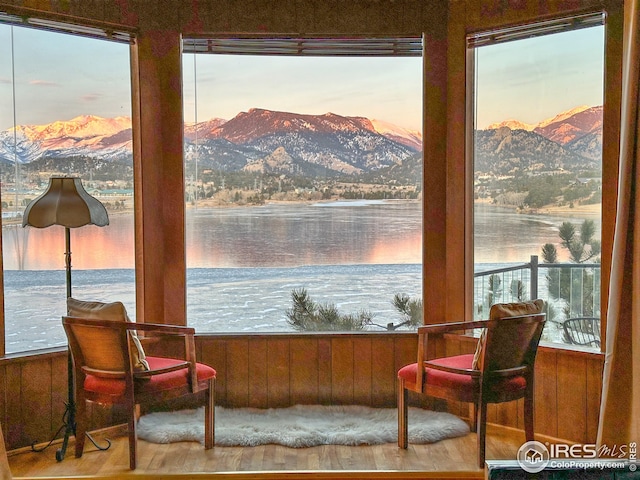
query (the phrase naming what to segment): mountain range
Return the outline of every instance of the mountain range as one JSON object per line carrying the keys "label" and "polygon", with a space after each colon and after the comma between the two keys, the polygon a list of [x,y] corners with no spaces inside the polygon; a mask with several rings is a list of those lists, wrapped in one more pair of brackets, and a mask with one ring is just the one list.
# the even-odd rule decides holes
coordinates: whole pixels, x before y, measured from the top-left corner
{"label": "mountain range", "polygon": [[475,171],[486,173],[490,172],[497,175],[516,175],[520,173],[536,173],[561,169],[573,171],[600,169],[601,163],[602,137],[602,106],[579,106],[533,125],[527,124],[513,119],[490,125],[487,129],[476,131]]}
{"label": "mountain range", "polygon": [[[254,108],[240,113],[230,120],[215,118],[195,124],[186,124],[184,128],[185,156],[187,162],[197,160],[200,167],[215,170],[307,175],[365,174],[401,165],[404,160],[421,158],[422,140],[421,132],[408,130],[383,121],[334,114],[310,115]],[[535,125],[528,125],[516,120],[508,120],[476,132],[476,171],[498,174],[516,174],[520,172],[540,172],[562,168],[569,170],[599,167],[602,136],[602,107],[582,106],[559,114]],[[69,159],[91,158],[97,161],[131,164],[132,152],[131,120],[127,117],[105,118],[84,114],[69,121],[57,121],[44,125],[23,125],[0,132],[0,164],[13,165],[15,159],[22,164],[63,161]]]}

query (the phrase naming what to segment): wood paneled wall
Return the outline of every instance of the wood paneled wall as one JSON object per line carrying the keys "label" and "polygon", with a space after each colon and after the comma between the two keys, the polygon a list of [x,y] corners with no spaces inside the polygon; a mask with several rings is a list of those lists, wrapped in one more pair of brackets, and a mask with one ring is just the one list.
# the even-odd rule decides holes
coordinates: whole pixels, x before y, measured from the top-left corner
{"label": "wood paneled wall", "polygon": [[[395,381],[397,369],[416,360],[417,337],[410,333],[379,333],[374,334],[342,334],[203,335],[197,338],[198,359],[212,366],[218,371],[216,404],[229,407],[275,408],[299,404],[356,404],[377,407],[396,407]],[[578,442],[594,442],[596,436],[603,360],[601,355],[542,347],[539,352],[536,368],[536,433]],[[42,355],[0,360],[0,421],[9,450],[49,440],[60,426],[67,394],[67,361],[66,350]],[[522,430],[522,401],[490,407],[488,421]],[[445,355],[474,352],[476,340],[468,337],[448,336],[439,350]],[[92,428],[99,428],[123,422],[119,412],[96,406],[92,410]],[[446,404],[411,395],[412,404],[442,409]],[[452,404],[447,407],[453,413],[467,418],[469,411],[467,404]]]}
{"label": "wood paneled wall", "polygon": [[[68,398],[67,381],[67,352],[64,350],[43,354],[21,357],[0,359],[0,420],[8,449],[13,449],[50,441],[62,424]],[[92,416],[92,428],[99,428],[121,421],[122,416],[105,408],[96,406],[90,409]],[[61,438],[64,434],[64,429],[57,437]]]}
{"label": "wood paneled wall", "polygon": [[[604,358],[602,354],[583,351],[566,350],[552,347],[541,346],[538,350],[535,372],[535,430],[536,434],[577,442],[588,443],[595,442],[597,433],[601,393]],[[523,430],[524,426],[523,400],[488,406],[488,422]],[[451,335],[446,337],[445,345],[438,350],[438,355],[445,356],[475,352],[476,340],[472,337]],[[468,416],[468,404],[449,404],[450,412],[462,416]]]}
{"label": "wood paneled wall", "polygon": [[355,404],[377,406],[395,406],[395,378],[397,369],[415,360],[415,336],[410,334],[371,335],[365,334],[328,335],[324,334],[298,335],[278,335],[262,336],[200,337],[199,342],[201,358],[221,372],[218,382],[217,395],[219,403],[232,407],[281,407],[296,404]]}
{"label": "wood paneled wall", "polygon": [[[430,48],[425,58],[424,126],[425,132],[425,211],[425,305],[429,305],[429,323],[463,318],[469,286],[469,197],[465,121],[467,113],[465,34],[471,31],[597,8],[608,9],[610,26],[622,25],[616,11],[622,0],[497,1],[493,0],[321,0],[160,0],[0,0],[0,11],[103,26],[118,25],[139,34],[141,45],[132,61],[139,70],[134,83],[145,82],[145,88],[135,95],[140,108],[150,108],[147,99],[157,108],[138,112],[139,144],[136,151],[136,201],[146,210],[137,212],[138,319],[153,318],[155,322],[185,323],[182,213],[177,207],[183,204],[180,151],[182,144],[175,132],[162,140],[161,170],[146,176],[155,166],[152,153],[158,151],[157,133],[164,134],[174,123],[182,106],[179,94],[165,87],[177,78],[179,55],[173,54],[180,34],[274,34],[425,35],[425,45]],[[411,334],[355,335],[271,335],[253,336],[202,336],[198,338],[199,357],[219,370],[218,404],[230,406],[281,406],[296,403],[359,403],[377,406],[395,405],[395,370],[415,357],[415,339]],[[21,358],[0,358],[0,417],[9,449],[48,439],[60,425],[66,394],[66,351]],[[602,364],[602,356],[541,348],[536,393],[538,404],[537,425],[539,433],[577,441],[594,441],[597,422]],[[603,199],[608,213],[615,210],[617,135],[620,35],[612,28],[607,38],[607,65],[605,114],[607,122]],[[490,420],[521,428],[521,404],[491,408]],[[603,293],[608,277],[613,230],[611,216],[603,221]],[[473,351],[473,339],[448,338],[445,348],[451,351]],[[112,422],[118,417],[95,408],[94,421],[96,426]],[[452,405],[451,410],[466,413],[466,406]],[[165,38],[173,42],[163,55]],[[159,248],[148,248],[156,241]]]}

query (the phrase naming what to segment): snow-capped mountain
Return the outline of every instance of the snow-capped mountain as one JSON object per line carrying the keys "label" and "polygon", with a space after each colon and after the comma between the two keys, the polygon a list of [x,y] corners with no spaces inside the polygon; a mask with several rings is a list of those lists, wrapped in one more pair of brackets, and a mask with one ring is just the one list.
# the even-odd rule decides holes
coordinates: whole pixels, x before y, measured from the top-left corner
{"label": "snow-capped mountain", "polygon": [[194,141],[194,140],[203,138],[208,135],[214,130],[226,122],[226,120],[221,118],[214,118],[203,122],[193,123],[186,123],[184,126],[184,137],[189,140]]}
{"label": "snow-capped mountain", "polygon": [[414,149],[417,151],[422,151],[422,136],[420,131],[407,129],[378,119],[372,119],[371,122],[376,132],[386,137],[404,145]]}
{"label": "snow-capped mountain", "polygon": [[[421,151],[421,134],[381,121],[335,114],[311,115],[254,108],[240,113],[230,120],[215,118],[196,124],[186,124],[184,132],[186,162],[198,159],[198,166],[223,171],[252,171],[309,176],[374,172],[397,164]],[[585,167],[596,167],[601,158],[602,134],[602,107],[579,106],[531,126],[513,119],[493,125],[497,127],[478,131],[476,135],[477,147],[476,168],[510,172],[521,170],[540,171],[579,166],[586,159]],[[132,156],[131,120],[127,117],[107,118],[85,115],[66,121],[58,121],[44,125],[23,125],[0,132],[0,161],[8,164],[33,162],[46,159],[51,167],[56,162],[91,158],[107,162],[116,160],[130,165]]]}
{"label": "snow-capped mountain", "polygon": [[31,141],[23,132],[16,129],[11,129],[0,132],[0,161],[4,163],[16,163],[21,164],[30,163],[42,157],[47,150],[41,148],[40,143]]}
{"label": "snow-capped mountain", "polygon": [[550,118],[544,120],[538,123],[535,127],[543,128],[551,124],[561,122],[590,108],[586,105],[581,105],[560,113]]}
{"label": "snow-capped mountain", "polygon": [[124,157],[130,157],[132,149],[131,119],[127,117],[119,117],[107,119],[90,115],[83,115],[67,121],[56,121],[52,123],[43,125],[22,125],[0,132],[0,160],[6,162],[30,163],[46,156],[58,158],[87,156],[109,160]]}
{"label": "snow-capped mountain", "polygon": [[590,135],[601,135],[602,131],[602,106],[597,106],[591,107],[583,105],[558,114],[533,125],[529,124],[513,119],[491,124],[486,130],[495,130],[504,127],[514,130],[522,130],[534,132],[561,145],[571,144],[582,137]]}
{"label": "snow-capped mountain", "polygon": [[364,130],[375,131],[371,121],[363,117],[345,117],[331,113],[320,115],[310,115],[253,108],[246,112],[242,112],[213,131],[210,138],[223,138],[237,144],[247,144],[265,136],[274,134],[307,132],[317,134],[333,134],[341,132],[358,132]]}
{"label": "snow-capped mountain", "polygon": [[503,127],[506,127],[512,130],[518,130],[533,131],[537,125],[528,124],[514,119],[511,119],[491,124],[485,130],[494,130],[499,129]]}
{"label": "snow-capped mountain", "polygon": [[513,174],[518,171],[537,171],[552,170],[559,167],[568,169],[583,168],[598,168],[602,153],[602,106],[579,106],[542,121],[535,125],[528,125],[516,120],[511,120],[494,124],[485,130],[476,131],[476,169],[487,172],[492,171],[504,174]]}
{"label": "snow-capped mountain", "polygon": [[476,132],[476,145],[474,167],[477,172],[490,172],[496,175],[505,175],[514,176],[532,174],[561,169],[569,171],[590,168],[597,169],[597,161],[586,157],[538,134],[520,129],[512,130],[506,127],[492,130],[481,130]]}
{"label": "snow-capped mountain", "polygon": [[[571,115],[563,116],[559,115],[553,120],[547,123],[541,122],[534,131],[551,140],[562,145],[567,145],[587,135],[602,135],[602,123],[603,109],[601,105],[596,107],[579,107],[578,111]],[[572,111],[578,110],[574,108]]]}
{"label": "snow-capped mountain", "polygon": [[[355,174],[391,166],[414,154],[416,150],[377,132],[372,122],[364,117],[348,117],[330,113],[319,115],[310,115],[259,109],[251,109],[241,113],[203,137],[198,146],[199,161],[214,168],[229,168],[230,161],[242,169],[259,169],[285,173],[317,171],[318,167],[325,172]],[[189,153],[195,152],[195,148],[187,146]]]}
{"label": "snow-capped mountain", "polygon": [[84,139],[88,140],[104,138],[113,135],[131,127],[131,119],[128,117],[104,118],[91,115],[83,115],[74,118],[68,121],[56,121],[52,123],[44,125],[25,125],[17,127],[18,131],[22,131],[29,140],[42,142],[46,149],[50,145],[59,145],[61,140],[70,139]]}
{"label": "snow-capped mountain", "polygon": [[[325,174],[329,172],[356,173],[389,166],[411,155],[421,148],[421,139],[418,133],[380,122],[374,123],[365,117],[346,117],[331,113],[320,115],[308,115],[251,108],[248,112],[242,112],[229,121],[217,117],[197,124],[186,124],[184,128],[185,156],[188,161],[197,155],[201,165],[224,170],[258,170],[308,174]],[[58,121],[44,125],[24,125],[0,133],[0,161],[8,163],[29,163],[43,158],[60,159],[89,157],[107,161],[118,159],[130,162],[132,149],[131,120],[126,117],[108,118],[86,115],[66,121]]]}

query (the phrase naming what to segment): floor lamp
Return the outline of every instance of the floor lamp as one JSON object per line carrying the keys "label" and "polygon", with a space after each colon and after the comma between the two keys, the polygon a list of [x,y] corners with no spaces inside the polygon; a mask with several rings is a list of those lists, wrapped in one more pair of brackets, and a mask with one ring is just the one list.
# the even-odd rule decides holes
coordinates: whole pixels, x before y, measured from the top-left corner
{"label": "floor lamp", "polygon": [[[103,204],[98,200],[87,193],[83,187],[79,177],[51,177],[46,191],[34,200],[26,207],[23,217],[23,227],[30,226],[38,228],[44,228],[54,225],[59,225],[65,227],[65,247],[66,283],[67,298],[72,296],[71,268],[70,229],[92,224],[102,227],[109,224],[108,214]],[[64,458],[70,435],[75,435],[75,418],[76,407],[74,398],[73,369],[71,354],[68,353],[68,399],[62,425],[48,445],[37,451],[41,451],[50,446],[60,432],[65,430],[62,446],[56,453],[56,458],[59,462]],[[89,437],[96,447],[103,450],[110,447],[99,447],[93,439]]]}

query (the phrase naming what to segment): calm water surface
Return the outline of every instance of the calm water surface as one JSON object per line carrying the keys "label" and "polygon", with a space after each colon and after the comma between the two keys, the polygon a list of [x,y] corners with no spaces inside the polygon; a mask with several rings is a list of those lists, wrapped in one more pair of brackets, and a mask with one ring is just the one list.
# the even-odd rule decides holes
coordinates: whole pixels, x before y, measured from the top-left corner
{"label": "calm water surface", "polygon": [[[335,303],[345,313],[366,309],[374,313],[374,321],[382,325],[401,320],[390,304],[394,293],[421,296],[421,207],[412,202],[353,201],[297,205],[270,205],[251,207],[189,209],[187,213],[187,311],[189,323],[200,331],[290,331],[285,312],[289,306],[292,289],[306,288],[315,301]],[[3,253],[5,273],[5,306],[7,322],[7,351],[12,352],[67,343],[59,323],[64,308],[64,231],[61,226],[44,229],[5,227],[3,231]],[[72,230],[73,273],[74,297],[106,301],[121,300],[135,319],[133,215],[114,214],[106,228],[90,226]],[[475,232],[476,264],[525,263],[531,255],[539,255],[543,243],[558,243],[557,230],[563,221],[582,222],[581,217],[516,214],[513,210],[478,204],[476,208]]]}

